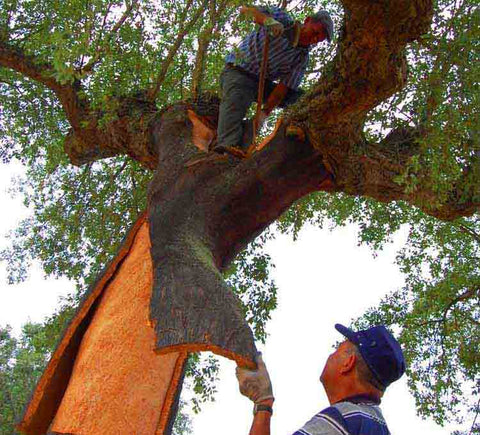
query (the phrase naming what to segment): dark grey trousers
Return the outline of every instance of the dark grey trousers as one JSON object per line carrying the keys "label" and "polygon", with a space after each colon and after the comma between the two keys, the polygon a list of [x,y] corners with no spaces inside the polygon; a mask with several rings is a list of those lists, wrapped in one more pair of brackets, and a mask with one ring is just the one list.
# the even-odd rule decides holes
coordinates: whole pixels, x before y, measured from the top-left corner
{"label": "dark grey trousers", "polygon": [[[253,127],[252,122],[243,123],[243,121],[251,104],[257,101],[258,93],[258,79],[250,76],[227,64],[220,76],[221,96],[221,100],[217,133],[217,145],[226,146],[232,146],[240,148],[247,148],[253,137]],[[300,89],[294,90],[289,89],[287,94],[279,107],[284,108],[294,103],[303,95],[304,91]],[[266,80],[265,85],[265,90],[264,101],[266,101],[276,85],[271,80]]]}
{"label": "dark grey trousers", "polygon": [[258,85],[258,81],[227,65],[220,76],[221,94],[222,99],[219,110],[219,118],[217,132],[217,144],[224,146],[244,147],[243,141],[244,127],[243,121],[251,104],[257,100]]}

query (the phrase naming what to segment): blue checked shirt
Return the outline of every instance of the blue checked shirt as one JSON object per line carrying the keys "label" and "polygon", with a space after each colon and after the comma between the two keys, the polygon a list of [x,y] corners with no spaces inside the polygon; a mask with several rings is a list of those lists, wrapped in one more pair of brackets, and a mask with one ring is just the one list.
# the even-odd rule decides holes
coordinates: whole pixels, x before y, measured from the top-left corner
{"label": "blue checked shirt", "polygon": [[[309,59],[309,49],[305,47],[294,47],[286,37],[281,36],[279,37],[270,37],[269,53],[268,57],[267,78],[272,81],[279,81],[291,89],[296,90],[303,78]],[[226,63],[231,63],[244,69],[249,72],[259,76],[263,54],[263,48],[266,35],[266,29],[261,25],[258,30],[252,32],[240,43],[238,47],[228,54],[226,58]],[[266,8],[257,8],[262,12],[272,17],[283,24],[286,29],[294,25],[294,21],[290,15],[280,8],[276,7],[270,7]]]}
{"label": "blue checked shirt", "polygon": [[323,410],[317,414],[300,429],[292,435],[391,435],[378,405],[367,400],[363,400],[359,397],[346,400]]}

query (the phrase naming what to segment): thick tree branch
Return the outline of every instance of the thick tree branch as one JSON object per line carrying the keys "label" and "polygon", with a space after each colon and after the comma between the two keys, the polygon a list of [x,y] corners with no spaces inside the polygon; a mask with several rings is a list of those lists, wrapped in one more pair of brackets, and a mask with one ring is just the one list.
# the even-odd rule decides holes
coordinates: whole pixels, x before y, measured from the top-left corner
{"label": "thick tree branch", "polygon": [[35,57],[24,54],[22,50],[11,46],[4,42],[0,41],[0,66],[14,70],[24,76],[44,85],[55,93],[62,105],[69,121],[73,128],[79,133],[83,131],[82,122],[84,119],[87,111],[86,102],[81,100],[78,96],[78,92],[80,89],[80,83],[75,81],[73,84],[63,84],[55,79],[55,72],[52,66],[46,63],[38,61]]}
{"label": "thick tree branch", "polygon": [[322,137],[322,144],[317,140],[314,144],[319,148],[325,149],[323,137],[326,129],[337,126],[338,122],[358,127],[362,124],[366,113],[404,86],[406,79],[406,71],[405,48],[407,43],[418,37],[428,29],[432,15],[432,2],[421,0],[371,2],[362,0],[344,0],[345,17],[339,38],[338,52],[333,62],[327,65],[318,84],[311,93],[292,110],[291,121],[306,123],[313,137]]}
{"label": "thick tree branch", "polygon": [[[352,195],[365,195],[384,202],[403,200],[420,207],[427,213],[446,220],[473,214],[479,207],[479,194],[474,183],[461,183],[469,177],[467,171],[458,185],[453,186],[447,203],[436,209],[431,207],[438,202],[435,193],[426,185],[421,185],[413,192],[407,194],[404,187],[396,182],[404,173],[411,157],[418,153],[416,142],[420,132],[406,131],[393,132],[379,144],[367,144],[362,133],[366,115],[372,109],[405,86],[407,67],[405,55],[406,44],[426,32],[431,22],[433,9],[431,0],[386,1],[344,0],[345,17],[339,40],[339,48],[336,57],[324,69],[320,80],[313,90],[292,107],[286,117],[286,122],[302,126],[307,132],[310,141],[322,156],[325,165],[335,178],[336,188]],[[429,174],[422,174],[427,181]]]}
{"label": "thick tree branch", "polygon": [[0,66],[2,66],[13,70],[31,79],[43,84],[57,93],[67,92],[70,87],[59,83],[54,77],[54,72],[53,67],[45,63],[39,63],[34,57],[25,55],[20,49],[10,46],[5,42],[0,40]]}
{"label": "thick tree branch", "polygon": [[419,207],[426,213],[443,220],[453,220],[462,216],[470,216],[480,209],[480,197],[477,184],[471,182],[469,171],[465,171],[463,175],[456,183],[452,184],[446,201],[438,206],[438,195],[434,188],[428,171],[420,172],[417,176],[419,181],[412,191],[406,189],[404,184],[398,181],[404,174],[412,157],[420,152],[417,142],[422,136],[421,129],[412,129],[402,128],[392,131],[381,143],[368,143],[360,141],[349,149],[349,154],[345,156],[343,164],[336,167],[336,184],[338,188],[351,195],[369,196],[383,202],[402,200]]}
{"label": "thick tree branch", "polygon": [[118,118],[105,127],[99,128],[99,120],[102,114],[93,112],[89,106],[88,101],[79,97],[80,84],[77,80],[72,84],[63,84],[57,81],[54,76],[55,72],[51,65],[40,62],[32,56],[25,55],[22,51],[0,42],[0,66],[12,69],[26,77],[43,84],[54,92],[61,104],[72,129],[66,137],[64,144],[65,150],[73,164],[79,165],[89,163],[96,160],[122,154],[128,155],[152,169],[155,165],[156,157],[149,146],[148,125],[157,110],[142,97],[120,98],[118,104]]}

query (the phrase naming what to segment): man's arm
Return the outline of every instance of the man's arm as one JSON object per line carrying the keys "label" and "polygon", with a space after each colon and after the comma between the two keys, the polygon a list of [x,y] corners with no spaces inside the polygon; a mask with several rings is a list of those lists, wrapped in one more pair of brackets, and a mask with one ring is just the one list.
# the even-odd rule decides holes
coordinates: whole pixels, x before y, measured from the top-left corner
{"label": "man's arm", "polygon": [[284,31],[284,25],[269,15],[262,12],[255,7],[243,7],[240,9],[240,13],[248,17],[252,17],[256,23],[265,27],[269,34],[275,37],[281,36]]}
{"label": "man's arm", "polygon": [[[256,356],[257,370],[254,371],[237,367],[236,374],[239,384],[240,392],[251,400],[257,405],[266,405],[272,407],[274,400],[271,383],[267,370],[260,353]],[[270,435],[270,428],[271,412],[267,410],[258,410],[255,415],[250,431],[249,435]]]}
{"label": "man's arm", "polygon": [[[249,434],[250,435],[270,435],[270,423],[272,415],[269,411],[259,411],[255,414]],[[274,399],[268,399],[257,403],[272,407],[273,405]]]}
{"label": "man's arm", "polygon": [[288,87],[284,84],[280,82],[276,86],[270,94],[268,100],[264,105],[259,117],[258,121],[258,125],[256,125],[256,118],[254,125],[257,133],[261,128],[266,119],[276,106],[277,107],[283,101],[288,92]]}
{"label": "man's arm", "polygon": [[269,16],[265,14],[260,11],[255,7],[248,7],[244,6],[240,8],[240,13],[248,17],[252,17],[257,24],[262,25],[264,24],[265,18],[266,20]]}
{"label": "man's arm", "polygon": [[288,88],[285,84],[280,82],[276,86],[270,94],[268,99],[264,106],[263,110],[266,116],[270,114],[274,108],[281,104],[288,92]]}

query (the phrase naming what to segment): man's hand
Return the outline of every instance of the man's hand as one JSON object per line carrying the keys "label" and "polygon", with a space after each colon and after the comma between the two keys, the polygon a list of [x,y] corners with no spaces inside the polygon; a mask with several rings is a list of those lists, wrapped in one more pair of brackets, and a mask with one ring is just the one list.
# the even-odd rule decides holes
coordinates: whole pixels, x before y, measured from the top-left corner
{"label": "man's hand", "polygon": [[278,37],[282,35],[284,31],[284,27],[283,24],[276,20],[272,17],[268,17],[264,20],[263,25],[269,34],[274,37]]}
{"label": "man's hand", "polygon": [[255,7],[247,7],[245,6],[240,8],[240,14],[241,14],[249,18],[254,18],[255,22],[260,25],[264,26],[267,31],[271,36],[276,37],[281,36],[284,31],[284,25],[273,18],[261,12]]}
{"label": "man's hand", "polygon": [[247,397],[255,403],[257,403],[269,399],[274,399],[271,383],[268,372],[260,352],[256,355],[257,370],[254,371],[237,367],[236,370],[236,375],[239,382],[240,393]]}
{"label": "man's hand", "polygon": [[267,101],[263,106],[263,110],[267,116],[272,112],[274,108],[281,104],[288,92],[288,87],[281,82],[278,83],[269,96]]}

